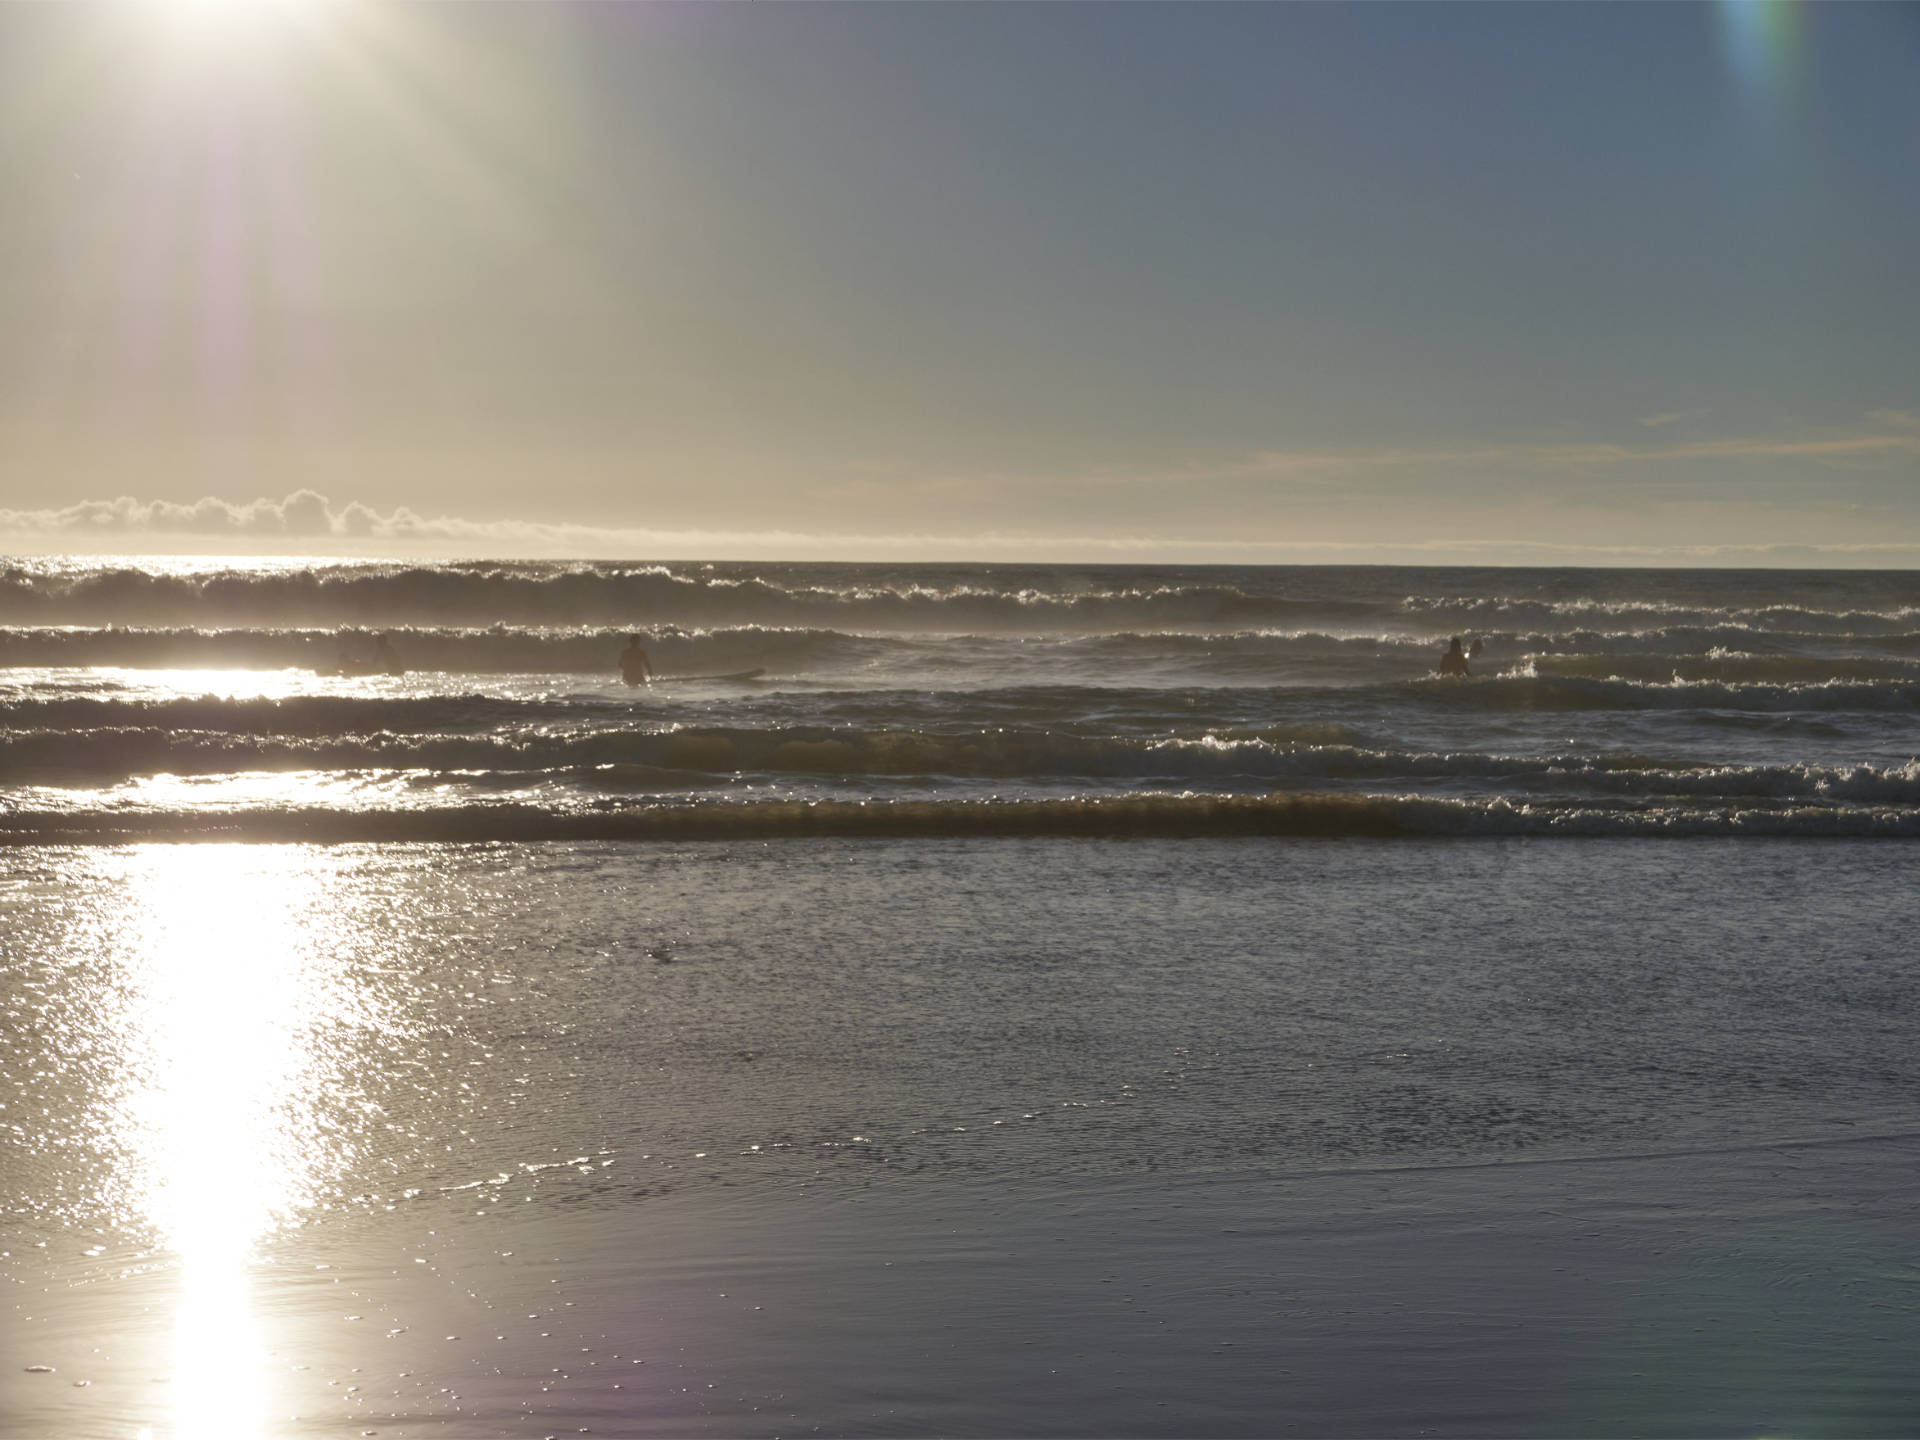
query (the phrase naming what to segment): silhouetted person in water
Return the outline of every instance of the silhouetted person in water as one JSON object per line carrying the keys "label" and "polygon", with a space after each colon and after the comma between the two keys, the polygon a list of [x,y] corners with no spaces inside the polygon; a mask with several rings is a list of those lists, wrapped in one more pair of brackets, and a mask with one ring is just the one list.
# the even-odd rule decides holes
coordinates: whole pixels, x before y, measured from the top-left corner
{"label": "silhouetted person in water", "polygon": [[1477,637],[1468,646],[1468,656],[1470,660],[1479,658],[1483,650],[1483,640]]}
{"label": "silhouetted person in water", "polygon": [[623,680],[627,685],[636,687],[650,683],[652,678],[651,666],[646,651],[641,647],[639,634],[630,635],[627,646],[620,655],[619,662]]}
{"label": "silhouetted person in water", "polygon": [[405,674],[405,667],[393,647],[390,636],[383,633],[377,639],[371,669],[391,675]]}
{"label": "silhouetted person in water", "polygon": [[1462,643],[1459,637],[1453,637],[1450,648],[1442,657],[1438,672],[1442,675],[1468,676],[1468,656],[1462,651]]}
{"label": "silhouetted person in water", "polygon": [[377,674],[402,675],[407,669],[394,649],[389,635],[381,634],[375,638],[374,648],[370,657],[364,658],[357,654],[358,642],[364,640],[364,635],[349,630],[340,635],[335,665],[330,671],[320,670],[316,672],[354,678]]}

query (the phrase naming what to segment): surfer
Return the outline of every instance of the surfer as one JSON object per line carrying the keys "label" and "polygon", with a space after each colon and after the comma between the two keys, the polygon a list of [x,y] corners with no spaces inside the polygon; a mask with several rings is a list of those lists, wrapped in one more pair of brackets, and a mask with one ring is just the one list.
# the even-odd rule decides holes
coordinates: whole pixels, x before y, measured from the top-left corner
{"label": "surfer", "polygon": [[630,635],[627,647],[620,653],[619,664],[623,680],[629,686],[636,687],[651,683],[652,673],[650,662],[646,652],[641,646],[639,634]]}
{"label": "surfer", "polygon": [[1457,636],[1452,638],[1450,649],[1442,656],[1439,666],[1439,673],[1443,676],[1468,676],[1468,656],[1463,652],[1461,639]]}

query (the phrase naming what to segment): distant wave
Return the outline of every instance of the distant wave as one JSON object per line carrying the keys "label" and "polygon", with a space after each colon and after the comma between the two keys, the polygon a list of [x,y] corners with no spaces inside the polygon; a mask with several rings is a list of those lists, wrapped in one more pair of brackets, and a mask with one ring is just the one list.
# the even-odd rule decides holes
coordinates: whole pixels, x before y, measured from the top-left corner
{"label": "distant wave", "polygon": [[410,770],[540,774],[556,779],[579,779],[602,767],[639,767],[650,785],[671,774],[927,777],[1022,780],[1115,778],[1192,779],[1227,776],[1276,779],[1309,775],[1405,775],[1426,762],[1387,759],[1353,747],[1310,744],[1338,732],[1326,727],[1272,727],[1264,731],[1181,739],[1131,739],[999,727],[944,734],[900,729],[869,731],[829,727],[600,729],[558,734],[532,726],[515,733],[479,726],[471,733],[301,730],[275,725],[270,702],[248,702],[258,724],[253,731],[151,726],[72,729],[0,729],[0,774],[12,781],[113,780],[153,774],[211,775],[254,770]]}
{"label": "distant wave", "polygon": [[[470,789],[557,787],[602,792],[696,788],[737,777],[1005,783],[1026,787],[1101,781],[1128,785],[1466,789],[1515,795],[1583,794],[1656,800],[1803,801],[1920,805],[1920,760],[1900,765],[1732,764],[1683,763],[1629,753],[1520,755],[1379,748],[1351,743],[1336,726],[1276,725],[1171,736],[1089,735],[1059,728],[985,727],[943,732],[909,728],[785,727],[557,728],[535,722],[503,727],[491,702],[407,701],[415,721],[436,720],[447,729],[337,728],[316,723],[376,713],[378,703],[324,700],[282,717],[281,702],[233,702],[227,730],[170,725],[0,729],[0,775],[15,784],[65,785],[115,783],[149,775],[220,776],[252,772],[407,773]],[[176,719],[193,707],[219,712],[231,702],[182,702],[156,707]],[[101,701],[52,702],[70,714]],[[555,714],[555,707],[529,706],[520,715]]]}
{"label": "distant wave", "polygon": [[[668,674],[761,669],[771,679],[862,685],[870,675],[894,683],[1003,689],[1025,677],[1070,677],[1116,690],[1131,686],[1356,687],[1405,682],[1430,673],[1438,650],[1431,642],[1407,637],[1330,634],[1322,631],[1124,632],[1100,635],[910,637],[854,634],[831,629],[742,626],[706,630],[652,629],[643,633],[656,668]],[[1884,651],[1920,649],[1910,632],[1869,648],[1883,653],[1810,653],[1767,646],[1762,636],[1713,632],[1724,642],[1701,647],[1699,631],[1682,631],[1666,641],[1595,636],[1490,636],[1475,681],[1502,681],[1500,694],[1411,691],[1386,697],[1418,706],[1555,709],[1700,707],[1900,709],[1920,681],[1920,655]],[[0,670],[329,670],[356,643],[322,630],[62,628],[0,628]],[[601,686],[610,680],[625,633],[601,628],[548,629],[495,627],[390,630],[397,654],[418,675],[571,675]],[[1679,694],[1674,687],[1710,682],[1733,689]],[[1656,694],[1608,688],[1608,681],[1656,688]],[[1595,682],[1599,687],[1580,691],[1553,682]],[[1881,689],[1809,690],[1837,684]]]}
{"label": "distant wave", "polygon": [[640,627],[663,624],[703,627],[748,624],[878,630],[951,631],[1107,630],[1178,625],[1228,629],[1379,615],[1380,605],[1329,598],[1308,601],[1255,595],[1233,585],[1185,584],[1058,590],[973,584],[793,584],[693,567],[473,563],[430,566],[332,566],[262,574],[242,571],[171,575],[137,567],[64,571],[17,565],[0,569],[0,624],[343,627],[535,625]]}
{"label": "distant wave", "polygon": [[1872,635],[1914,630],[1920,622],[1920,603],[1903,604],[1880,610],[1851,609],[1834,611],[1795,605],[1740,606],[1712,605],[1680,601],[1607,598],[1576,598],[1549,600],[1530,596],[1405,596],[1399,606],[1407,615],[1465,630],[1502,629],[1561,630],[1574,627],[1596,629],[1737,626],[1760,631],[1798,631],[1821,635]]}
{"label": "distant wave", "polygon": [[1533,673],[1527,669],[1460,681],[1435,678],[1403,683],[1403,690],[1418,688],[1419,701],[1438,707],[1495,712],[1614,710],[1727,710],[1781,712],[1806,711],[1905,711],[1920,708],[1920,675],[1908,682],[1866,682],[1824,679],[1800,683],[1735,682],[1670,678],[1664,681]]}
{"label": "distant wave", "polygon": [[1907,688],[1920,683],[1920,659],[1885,657],[1762,654],[1719,651],[1704,653],[1646,653],[1635,655],[1555,655],[1535,657],[1528,668],[1536,675],[1612,680],[1619,679],[1654,685],[1714,682],[1737,686],[1760,684],[1793,687],[1836,684],[1881,684]]}
{"label": "distant wave", "polygon": [[[746,625],[705,629],[637,626],[655,666],[664,670],[758,667],[780,674],[830,670],[851,671],[896,660],[961,673],[986,665],[1015,666],[1069,661],[1089,672],[1124,681],[1148,668],[1180,670],[1188,676],[1272,680],[1304,664],[1362,665],[1379,659],[1426,669],[1437,651],[1430,639],[1267,630],[1210,633],[1121,631],[1107,634],[953,635],[923,642],[904,634],[866,634],[821,628]],[[61,627],[0,627],[0,668],[255,669],[324,669],[335,664],[343,648],[367,650],[372,637],[322,629]],[[449,674],[546,674],[607,675],[631,630],[600,627],[403,627],[383,630],[410,669]]]}
{"label": "distant wave", "polygon": [[[1899,572],[1798,573],[1167,566],[328,562],[53,559],[0,561],[0,813],[18,834],[243,836],[329,839],[836,834],[1905,834],[1920,814],[1920,577]],[[617,683],[617,656],[635,632],[668,678],[760,671],[763,681],[629,690]],[[367,654],[374,630],[389,635],[406,675],[330,678],[342,654]],[[1481,641],[1469,678],[1433,674],[1448,635]]]}
{"label": "distant wave", "polygon": [[[283,698],[199,696],[148,700],[79,694],[54,698],[25,698],[0,703],[0,728],[10,733],[155,729],[161,731],[320,737],[392,732],[478,731],[506,725],[532,725],[587,718],[595,712],[577,700],[504,699],[479,695],[382,696],[312,695]],[[602,710],[617,710],[611,701]],[[631,703],[617,709],[632,712]]]}
{"label": "distant wave", "polygon": [[1638,629],[1593,629],[1493,631],[1475,632],[1498,654],[1530,653],[1599,656],[1622,654],[1637,656],[1710,656],[1717,652],[1763,655],[1825,654],[1852,651],[1897,655],[1920,655],[1920,631],[1909,629],[1878,630],[1865,634],[1763,629],[1737,622],[1705,625],[1677,625]]}
{"label": "distant wave", "polygon": [[1277,796],[1133,795],[1097,799],[863,803],[846,801],[667,804],[576,810],[508,803],[422,809],[267,808],[217,811],[61,811],[18,809],[0,812],[0,844],[115,843],[157,839],[283,842],[723,841],[836,837],[852,839],[1014,837],[1158,838],[1297,837],[1396,839],[1467,839],[1523,836],[1691,838],[1920,838],[1920,811],[1806,804],[1733,808],[1567,804],[1551,805],[1409,796],[1298,794]]}
{"label": "distant wave", "polygon": [[[370,634],[299,628],[284,629],[11,627],[0,629],[0,668],[257,669],[327,669],[337,664],[343,650],[365,652],[373,642]],[[491,626],[484,628],[393,628],[383,630],[409,669],[450,674],[611,674],[630,629]],[[859,667],[898,652],[906,642],[881,636],[859,636],[829,630],[748,626],[696,631],[641,626],[651,660],[660,670],[760,668],[791,670]]]}
{"label": "distant wave", "polygon": [[[702,726],[664,717],[666,702],[640,702],[619,693],[520,698],[474,694],[136,698],[101,694],[18,697],[0,701],[0,780],[34,767],[42,756],[83,770],[119,752],[166,768],[190,753],[216,765],[221,754],[268,756],[267,739],[294,741],[258,764],[305,766],[323,742],[332,763],[470,766],[512,764],[650,763],[685,768],[692,753],[712,757],[701,769],[786,769],[773,756],[832,755],[841,773],[1135,774],[1279,773],[1274,757],[1302,746],[1361,746],[1360,734],[1340,719],[1359,708],[1385,719],[1463,711],[1472,714],[1689,712],[1704,720],[1743,715],[1905,714],[1920,708],[1920,680],[1786,683],[1623,679],[1514,673],[1463,680],[1424,678],[1357,686],[1306,686],[1211,692],[1231,699],[1221,711],[1272,716],[1262,724],[1208,722],[1161,691],[1053,686],[961,691],[955,697],[896,692],[813,696],[810,707],[837,706],[844,723]],[[1059,725],[1054,717],[1082,714],[1096,706],[1101,730]],[[771,716],[795,709],[774,696],[761,707]]]}
{"label": "distant wave", "polygon": [[[1692,628],[1865,637],[1920,631],[1920,584],[1887,577],[1849,582],[1885,604],[1727,603],[1725,585],[1696,584],[1715,598],[1694,600],[1688,593],[1566,596],[1390,592],[1391,572],[1181,568],[1131,572],[1109,567],[884,567],[579,563],[336,564],[191,570],[155,566],[22,562],[0,565],[0,626],[133,625],[182,628],[682,627],[762,626],[854,632],[1028,633],[1304,630],[1429,638],[1455,631],[1506,635]],[[1577,572],[1537,572],[1542,586],[1576,583]],[[1668,578],[1634,582],[1686,593],[1688,581]]]}

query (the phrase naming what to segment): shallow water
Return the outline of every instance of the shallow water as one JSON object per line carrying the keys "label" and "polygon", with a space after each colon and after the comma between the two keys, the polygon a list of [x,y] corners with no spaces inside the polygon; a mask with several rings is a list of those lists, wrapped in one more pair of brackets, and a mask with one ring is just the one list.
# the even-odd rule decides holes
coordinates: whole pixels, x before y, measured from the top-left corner
{"label": "shallow water", "polygon": [[[6,1355],[49,1355],[55,1375],[11,1374],[0,1392],[14,1434],[523,1434],[535,1419],[605,1433],[1277,1433],[1733,1433],[1781,1421],[1842,1433],[1898,1433],[1920,1407],[1897,1355],[1911,1351],[1914,1009],[1906,847],[1837,842],[1241,841],[799,841],[665,845],[15,847],[3,853]],[[1734,1404],[1715,1361],[1676,1369],[1674,1346],[1728,1323],[1765,1405]],[[687,1371],[612,1390],[604,1357]],[[1572,1259],[1592,1289],[1552,1279]]]}
{"label": "shallow water", "polygon": [[[1866,838],[1920,836],[1920,583],[1911,574],[1228,568],[540,565],[96,560],[0,567],[0,1355],[0,1434],[35,1437],[627,1434],[1911,1433],[1920,1416],[1912,1381],[1915,981],[1910,847]],[[388,631],[408,674],[320,675]],[[615,657],[637,631],[666,679],[642,691],[615,683]],[[1453,634],[1483,643],[1467,680],[1431,673]]]}

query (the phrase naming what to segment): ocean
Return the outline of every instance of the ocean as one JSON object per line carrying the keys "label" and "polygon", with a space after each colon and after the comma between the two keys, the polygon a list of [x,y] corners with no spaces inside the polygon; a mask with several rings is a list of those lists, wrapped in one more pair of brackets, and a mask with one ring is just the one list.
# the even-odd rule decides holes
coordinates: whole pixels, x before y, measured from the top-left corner
{"label": "ocean", "polygon": [[[1900,1435],[1920,1426],[1920,1268],[1914,850],[1920,830],[1920,576],[1877,573],[48,560],[0,571],[0,1436],[145,1437],[680,1435]],[[328,676],[387,636],[406,673]],[[629,689],[616,667],[635,633],[661,678]],[[1452,637],[1479,648],[1464,679],[1435,673]]]}
{"label": "ocean", "polygon": [[[1301,568],[317,563],[310,561],[17,561],[0,571],[0,827],[13,842],[220,835],[286,839],[626,838],[837,833],[1914,835],[1919,812],[1920,581],[1910,573]],[[635,691],[619,681],[626,634],[639,633],[662,683]],[[384,634],[406,673],[343,679],[323,673],[368,656]],[[1435,673],[1451,636],[1480,648],[1465,679]]]}

